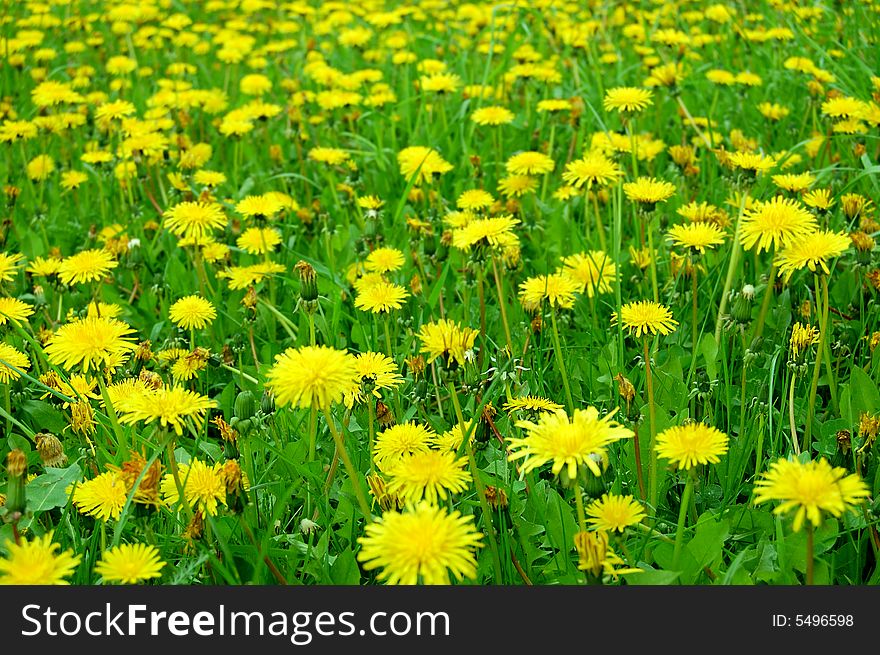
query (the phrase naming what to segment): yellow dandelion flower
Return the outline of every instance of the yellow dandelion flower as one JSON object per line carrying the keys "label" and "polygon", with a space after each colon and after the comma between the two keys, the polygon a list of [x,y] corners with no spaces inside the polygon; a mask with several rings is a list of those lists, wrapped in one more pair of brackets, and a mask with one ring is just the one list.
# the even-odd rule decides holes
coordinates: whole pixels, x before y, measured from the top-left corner
{"label": "yellow dandelion flower", "polygon": [[575,478],[579,467],[584,466],[597,476],[603,474],[598,463],[607,461],[607,447],[616,441],[633,437],[634,433],[613,420],[614,411],[600,418],[596,407],[589,407],[585,410],[577,409],[571,417],[563,410],[542,414],[537,423],[525,420],[519,421],[515,425],[526,430],[526,437],[509,439],[510,453],[508,457],[511,461],[523,458],[522,471],[527,473],[549,463],[553,474],[557,475],[564,469],[571,480]]}
{"label": "yellow dandelion flower", "polygon": [[607,90],[603,102],[603,106],[606,111],[616,110],[620,113],[633,113],[640,112],[648,106],[653,104],[653,94],[651,90],[635,87],[618,87]]}
{"label": "yellow dandelion flower", "polygon": [[154,578],[161,578],[161,570],[165,565],[160,556],[158,549],[154,545],[140,544],[123,544],[104,551],[100,560],[95,566],[95,572],[102,577],[105,582],[114,582],[120,584],[136,584]]}
{"label": "yellow dandelion flower", "polygon": [[596,530],[612,532],[616,531],[622,533],[628,527],[640,523],[646,516],[644,507],[630,495],[624,496],[604,493],[601,498],[594,501],[586,507],[587,522]]}
{"label": "yellow dandelion flower", "polygon": [[404,456],[427,452],[435,435],[428,427],[412,422],[395,425],[379,433],[375,438],[373,457],[377,467],[384,472],[391,470]]}
{"label": "yellow dandelion flower", "polygon": [[349,392],[357,383],[357,370],[353,356],[348,353],[325,346],[307,346],[299,348],[289,348],[275,357],[275,362],[268,374],[266,386],[274,393],[277,404],[283,406],[288,404],[298,407],[325,409],[342,399],[344,393]]}
{"label": "yellow dandelion flower", "polygon": [[73,492],[73,503],[81,513],[106,521],[110,519],[115,519],[119,517],[128,498],[128,490],[124,481],[116,471],[108,471],[92,479],[78,484]]}
{"label": "yellow dandelion flower", "polygon": [[108,274],[110,270],[117,267],[118,263],[110,252],[102,249],[91,249],[63,259],[58,267],[58,275],[61,281],[67,285],[85,283],[99,280]]}
{"label": "yellow dandelion flower", "polygon": [[726,453],[728,449],[728,436],[714,427],[699,423],[690,423],[680,426],[673,426],[658,434],[656,440],[656,450],[658,456],[664,458],[677,465],[679,469],[691,469],[699,464],[716,463],[720,461],[720,456]]}
{"label": "yellow dandelion flower", "polygon": [[130,335],[135,331],[126,324],[114,318],[100,317],[86,317],[61,326],[50,338],[46,346],[45,351],[51,363],[62,366],[69,370],[80,364],[86,373],[90,367],[97,368],[102,365],[109,366],[125,353],[135,350],[136,346]]}
{"label": "yellow dandelion flower", "polygon": [[60,545],[52,542],[54,533],[50,532],[32,540],[6,544],[7,557],[0,560],[0,585],[65,585],[69,584],[64,578],[69,577],[80,563],[82,557],[74,554],[72,550],[60,552]]}
{"label": "yellow dandelion flower", "polygon": [[481,544],[482,535],[475,528],[472,515],[463,516],[457,511],[451,511],[424,502],[403,512],[390,511],[365,527],[365,535],[357,540],[362,547],[357,557],[366,571],[382,568],[378,576],[379,581],[397,585],[445,585],[450,583],[450,573],[454,579],[474,579],[477,573],[475,551]]}
{"label": "yellow dandelion flower", "polygon": [[423,499],[435,505],[440,501],[445,501],[449,494],[459,493],[466,490],[471,480],[471,475],[466,469],[467,459],[457,457],[454,453],[428,450],[404,456],[395,463],[385,469],[390,478],[387,484],[388,492],[397,496],[405,502],[417,503]]}
{"label": "yellow dandelion flower", "polygon": [[568,309],[574,305],[575,294],[581,291],[582,287],[581,283],[565,273],[552,273],[554,274],[533,276],[521,283],[519,297],[523,308],[529,312],[536,312],[545,300],[554,308]]}
{"label": "yellow dandelion flower", "polygon": [[[672,318],[670,310],[665,305],[645,300],[625,304],[621,307],[620,318],[622,325],[638,338],[644,335],[652,334],[669,335],[679,323]],[[612,325],[616,322],[618,318],[616,312],[612,314]]]}
{"label": "yellow dandelion flower", "polygon": [[[202,460],[194,459],[188,464],[177,464],[178,476],[183,489],[183,495],[188,505],[194,510],[200,510],[210,516],[215,516],[218,512],[218,505],[226,505],[227,488],[225,479],[222,473],[222,466],[219,462],[211,465]],[[160,491],[165,502],[172,507],[179,503],[180,497],[177,485],[172,474],[168,473],[164,476],[160,484]]]}
{"label": "yellow dandelion flower", "polygon": [[250,254],[259,255],[273,251],[277,245],[281,243],[282,239],[281,234],[277,229],[270,228],[249,227],[237,239],[236,244],[239,248]]}
{"label": "yellow dandelion flower", "polygon": [[119,422],[123,424],[132,424],[142,421],[148,424],[157,420],[162,428],[172,427],[178,435],[182,435],[185,418],[192,418],[198,425],[207,410],[216,406],[216,402],[205,396],[180,387],[163,387],[132,396],[125,404],[120,413]]}
{"label": "yellow dandelion flower", "polygon": [[756,247],[758,253],[773,248],[784,248],[796,239],[802,237],[816,229],[816,218],[800,205],[798,201],[777,196],[766,202],[761,202],[744,213],[740,228],[740,241],[746,250]]}
{"label": "yellow dandelion flower", "polygon": [[169,309],[169,316],[172,322],[185,330],[201,330],[211,323],[216,317],[216,310],[211,302],[197,295],[190,295],[177,300]]}
{"label": "yellow dandelion flower", "polygon": [[773,513],[784,514],[795,510],[794,530],[799,531],[807,519],[815,528],[821,525],[823,512],[839,517],[869,496],[871,492],[857,474],[849,474],[843,467],[832,467],[826,458],[805,462],[781,458],[771,464],[769,469],[755,484],[755,504],[770,501],[782,501]]}
{"label": "yellow dandelion flower", "polygon": [[814,273],[821,272],[827,275],[830,271],[828,262],[844,253],[851,246],[851,240],[846,233],[823,230],[818,230],[793,240],[782,250],[777,254],[776,262],[780,273],[787,281],[795,271],[807,268]]}

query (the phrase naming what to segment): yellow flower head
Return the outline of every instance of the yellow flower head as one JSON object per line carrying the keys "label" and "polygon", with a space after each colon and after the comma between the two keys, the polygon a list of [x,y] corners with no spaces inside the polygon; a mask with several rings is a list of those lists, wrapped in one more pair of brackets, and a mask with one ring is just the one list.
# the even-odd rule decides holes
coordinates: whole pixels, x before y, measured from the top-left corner
{"label": "yellow flower head", "polygon": [[175,235],[186,238],[202,238],[209,235],[214,230],[224,228],[227,222],[227,218],[219,204],[211,202],[193,201],[186,201],[173,206],[163,213],[165,227]]}
{"label": "yellow flower head", "polygon": [[390,477],[387,487],[389,493],[396,495],[405,502],[416,503],[423,499],[435,505],[440,501],[445,501],[450,493],[459,493],[466,490],[471,480],[471,475],[466,469],[467,459],[457,457],[455,453],[435,450],[426,450],[404,456],[395,463],[390,465],[385,469]]}
{"label": "yellow flower head", "polygon": [[275,395],[276,403],[281,406],[289,404],[298,407],[325,409],[342,399],[344,393],[349,392],[357,383],[357,371],[354,358],[351,354],[322,345],[297,348],[289,348],[275,357],[275,362],[268,374],[267,386]]}
{"label": "yellow flower head", "polygon": [[100,249],[92,249],[83,251],[62,260],[58,268],[58,275],[63,284],[70,285],[91,282],[103,278],[112,269],[117,267],[118,263],[110,252]]}
{"label": "yellow flower head", "polygon": [[678,465],[678,469],[689,469],[701,464],[720,462],[720,456],[728,451],[728,439],[727,435],[713,427],[700,423],[691,423],[680,426],[674,426],[667,429],[657,435],[656,444],[657,455]]}
{"label": "yellow flower head", "polygon": [[73,494],[73,503],[81,513],[86,514],[105,521],[118,518],[127,500],[128,490],[122,477],[116,471],[108,471],[90,480],[77,484]]}
{"label": "yellow flower head", "polygon": [[586,507],[586,514],[591,525],[595,530],[614,532],[622,532],[628,527],[640,523],[646,516],[644,507],[630,495],[624,496],[606,493]]}
{"label": "yellow flower head", "polygon": [[272,251],[281,243],[282,239],[280,232],[275,229],[271,228],[249,227],[237,238],[236,245],[249,254],[261,255]]}
{"label": "yellow flower head", "polygon": [[524,309],[529,312],[536,312],[545,300],[554,308],[571,308],[574,303],[576,293],[581,291],[582,287],[581,283],[563,272],[546,275],[535,276],[527,279],[521,284],[519,297]]}
{"label": "yellow flower head", "polygon": [[410,294],[404,287],[384,280],[362,287],[355,299],[355,306],[359,309],[376,313],[388,313],[392,310],[400,309],[406,299]]}
{"label": "yellow flower head", "polygon": [[714,224],[706,222],[693,222],[684,224],[676,225],[669,229],[668,236],[671,242],[675,245],[687,248],[703,254],[707,248],[711,249],[724,243],[724,232]]}
{"label": "yellow flower head", "polygon": [[364,263],[364,267],[368,272],[387,273],[396,271],[403,267],[404,263],[404,256],[402,252],[396,248],[388,247],[381,247],[374,250],[368,255]]}
{"label": "yellow flower head", "polygon": [[814,216],[800,205],[798,201],[777,196],[766,202],[761,202],[751,209],[746,210],[741,221],[740,232],[741,243],[746,250],[756,247],[758,251],[783,248],[799,237],[805,236],[816,228],[816,221]]}
{"label": "yellow flower head", "polygon": [[435,434],[427,427],[413,422],[409,422],[393,426],[379,433],[375,440],[373,457],[377,466],[383,471],[389,471],[405,456],[428,451]]}
{"label": "yellow flower head", "polygon": [[485,126],[497,126],[511,123],[516,116],[511,111],[504,107],[500,106],[487,106],[475,110],[471,116],[471,120],[478,125]]}
{"label": "yellow flower head", "polygon": [[438,152],[430,148],[422,146],[410,146],[400,151],[397,156],[401,174],[409,181],[415,175],[417,183],[427,183],[439,176],[452,170],[452,165],[443,159]]}
{"label": "yellow flower head", "polygon": [[[620,318],[622,325],[638,338],[643,335],[654,334],[669,335],[679,323],[672,318],[670,310],[664,305],[650,301],[629,302],[621,307],[621,314]],[[612,325],[618,320],[617,313],[612,313]]]}
{"label": "yellow flower head", "polygon": [[201,330],[212,322],[216,317],[216,310],[211,302],[197,295],[191,295],[178,300],[169,308],[169,317],[176,325],[185,330]]}
{"label": "yellow flower head", "polygon": [[81,561],[81,556],[74,554],[72,550],[60,552],[60,545],[52,542],[53,534],[51,532],[30,541],[23,541],[19,544],[8,541],[5,545],[8,555],[6,559],[0,559],[0,585],[65,585],[69,584],[64,578],[70,576]]}
{"label": "yellow flower head", "polygon": [[524,151],[511,156],[506,163],[506,169],[508,173],[515,175],[542,175],[552,172],[555,166],[554,160],[549,156],[543,153],[534,151]]}
{"label": "yellow flower head", "polygon": [[117,362],[119,357],[137,348],[130,335],[135,331],[125,323],[113,318],[92,316],[76,320],[60,327],[47,343],[45,350],[50,362],[69,370],[80,364],[86,373],[91,367],[109,366]]}
{"label": "yellow flower head", "polygon": [[158,549],[154,545],[140,544],[123,544],[104,551],[100,562],[95,565],[95,572],[102,577],[105,582],[114,582],[120,584],[136,584],[154,578],[161,578],[161,570],[166,564],[161,560]]}
{"label": "yellow flower head", "polygon": [[578,189],[585,186],[588,190],[594,185],[603,186],[615,181],[623,175],[619,167],[601,153],[597,151],[588,153],[580,159],[572,161],[567,164],[562,176],[564,181]]}
{"label": "yellow flower head", "polygon": [[473,219],[462,227],[452,230],[452,243],[454,247],[467,251],[471,249],[484,247],[497,250],[501,250],[517,243],[517,238],[513,230],[515,226],[519,224],[519,220],[509,215],[502,215],[489,218]]}
{"label": "yellow flower head", "polygon": [[635,113],[641,111],[653,103],[653,93],[648,89],[636,87],[618,87],[607,90],[603,102],[603,106],[606,111],[616,110],[620,113]]}
{"label": "yellow flower head", "polygon": [[0,383],[6,384],[15,379],[19,378],[20,374],[16,369],[27,371],[30,367],[30,361],[26,355],[15,348],[5,343],[0,342]]}
{"label": "yellow flower head", "polygon": [[421,352],[429,354],[428,364],[441,357],[446,366],[463,365],[472,351],[478,332],[470,328],[461,326],[455,322],[448,319],[442,319],[423,325],[418,332],[418,337],[422,344]]}
{"label": "yellow flower head", "polygon": [[178,435],[182,434],[185,418],[192,418],[198,424],[208,410],[216,406],[215,401],[198,393],[179,387],[162,387],[131,395],[125,404],[119,417],[119,423],[130,424],[142,421],[148,424],[158,420],[162,428],[172,427]]}
{"label": "yellow flower head", "polygon": [[610,444],[619,440],[633,437],[634,433],[612,419],[614,412],[600,418],[596,407],[589,407],[585,410],[576,410],[571,418],[564,410],[542,414],[536,423],[529,421],[518,421],[516,425],[526,430],[526,437],[510,439],[510,460],[523,459],[522,471],[527,473],[551,462],[552,474],[559,474],[564,468],[569,478],[574,479],[579,466],[584,466],[597,476],[603,474],[598,464],[607,460],[606,449]]}
{"label": "yellow flower head", "polygon": [[823,230],[817,230],[791,241],[777,256],[776,261],[780,273],[787,281],[795,271],[806,268],[815,273],[830,274],[828,261],[838,257],[850,247],[852,241],[846,233]]}
{"label": "yellow flower head", "polygon": [[655,205],[659,202],[664,202],[670,198],[675,192],[676,188],[674,184],[648,177],[640,177],[636,181],[623,184],[623,189],[626,196],[633,201],[651,207]]}
{"label": "yellow flower head", "polygon": [[[195,459],[189,464],[178,464],[178,476],[182,486],[184,498],[193,510],[201,510],[211,517],[218,513],[218,505],[226,505],[226,496],[227,492],[226,481],[222,473],[222,464],[218,463],[210,465],[201,460]],[[178,503],[180,498],[177,485],[172,474],[166,474],[162,480],[160,489],[165,502],[172,507]]]}
{"label": "yellow flower head", "polygon": [[805,326],[798,322],[793,325],[789,343],[791,355],[793,360],[797,360],[803,352],[805,352],[809,347],[818,343],[820,335],[818,329],[809,325]]}
{"label": "yellow flower head", "polygon": [[773,513],[780,514],[795,510],[794,530],[799,532],[806,518],[815,528],[821,525],[823,511],[837,518],[871,494],[866,485],[857,474],[847,474],[846,468],[832,467],[825,458],[806,462],[781,458],[771,464],[769,469],[755,484],[755,503],[759,504],[768,501],[782,501]]}
{"label": "yellow flower head", "polygon": [[575,280],[581,285],[579,291],[591,298],[596,294],[612,293],[612,285],[616,278],[616,266],[603,251],[589,251],[568,256],[563,259],[562,273]]}
{"label": "yellow flower head", "polygon": [[17,325],[24,321],[35,312],[32,306],[15,298],[7,297],[0,297],[0,325],[4,325],[9,321]]}
{"label": "yellow flower head", "polygon": [[445,508],[433,506],[424,501],[402,512],[390,511],[365,527],[365,535],[357,540],[362,547],[357,557],[365,570],[382,569],[378,576],[380,581],[396,585],[445,585],[450,583],[450,573],[454,579],[474,579],[477,573],[475,551],[481,544],[482,535],[475,528],[472,515],[463,516],[457,511],[448,512]]}

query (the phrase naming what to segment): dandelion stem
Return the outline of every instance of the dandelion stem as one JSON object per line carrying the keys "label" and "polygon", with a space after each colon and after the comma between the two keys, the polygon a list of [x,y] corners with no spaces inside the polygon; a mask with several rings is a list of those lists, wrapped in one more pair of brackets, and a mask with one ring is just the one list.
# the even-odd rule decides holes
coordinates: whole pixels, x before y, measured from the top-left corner
{"label": "dandelion stem", "polygon": [[316,454],[317,421],[317,408],[313,406],[310,410],[309,421],[309,450],[308,461],[311,462],[315,460]]}
{"label": "dandelion stem", "polygon": [[323,407],[324,416],[335,442],[337,451],[350,478],[355,494],[357,500],[366,522],[371,522],[371,517],[370,506],[366,499],[357,471],[353,465],[345,447],[343,439],[334,422],[328,407]]}
{"label": "dandelion stem", "polygon": [[773,295],[777,270],[775,260],[771,265],[770,271],[768,277],[767,285],[758,318],[752,338],[752,342],[761,337],[770,303]]}
{"label": "dandelion stem", "polygon": [[649,428],[650,428],[649,467],[649,494],[651,507],[656,510],[658,493],[658,483],[657,458],[655,450],[656,440],[655,414],[653,381],[650,361],[651,357],[648,344],[648,338],[644,337],[643,342],[645,365],[646,384],[648,396]]}
{"label": "dandelion stem", "polygon": [[586,523],[586,517],[583,499],[583,492],[579,479],[575,485],[575,498],[579,527],[582,532],[587,532]]}
{"label": "dandelion stem", "polygon": [[[817,347],[808,399],[807,414],[802,450],[809,451],[811,445],[812,423],[815,410],[815,404],[824,348],[827,338],[828,305],[827,300],[827,278],[823,277],[821,285],[824,292],[821,296],[819,275],[814,275],[814,287],[815,297],[820,318],[820,327],[819,342]],[[829,387],[831,384],[831,373],[829,365]]]}
{"label": "dandelion stem", "polygon": [[193,513],[186,498],[183,483],[182,485],[174,451],[174,446],[175,440],[173,436],[169,435],[166,444],[166,449],[169,465],[178,495],[179,503],[183,508],[189,522],[193,520]]}
{"label": "dandelion stem", "polygon": [[108,416],[116,438],[117,444],[117,449],[120,454],[124,455],[128,455],[128,447],[126,435],[124,431],[119,424],[117,415],[109,396],[106,385],[103,378],[103,374],[99,374],[97,378],[103,401],[106,407]]}
{"label": "dandelion stem", "polygon": [[736,223],[728,268],[716,319],[715,336],[716,343],[720,340],[723,318],[726,311],[729,300],[729,293],[732,287],[734,277],[741,251],[740,240],[741,224],[746,203],[748,196],[748,190],[743,190]]}
{"label": "dandelion stem", "polygon": [[806,559],[806,585],[812,586],[814,583],[814,529],[811,521],[807,520]]}
{"label": "dandelion stem", "polygon": [[486,497],[485,490],[476,462],[473,449],[470,443],[470,433],[474,426],[466,426],[454,383],[450,380],[448,385],[457,419],[461,428],[465,450],[467,454],[469,467],[476,488],[489,541],[492,554],[495,578],[495,584],[502,584],[503,580],[500,555],[495,534],[491,511]]}
{"label": "dandelion stem", "polygon": [[559,335],[555,310],[551,308],[551,322],[554,341],[554,345],[566,395],[569,413],[574,411],[574,404],[569,382],[568,375],[562,351]]}
{"label": "dandelion stem", "polygon": [[689,470],[684,490],[682,495],[676,531],[672,569],[677,571],[678,569],[683,543],[684,529],[686,521],[687,512],[693,492],[694,484],[694,475],[693,470]]}
{"label": "dandelion stem", "polygon": [[793,448],[796,455],[800,455],[800,448],[797,436],[797,430],[795,418],[794,399],[794,395],[796,379],[796,375],[792,374],[789,390],[788,400],[789,406],[789,418]]}
{"label": "dandelion stem", "polygon": [[511,334],[508,321],[506,309],[506,303],[503,288],[503,281],[499,273],[496,259],[492,257],[493,274],[495,280],[503,326],[504,327],[507,347],[512,357],[513,351]]}
{"label": "dandelion stem", "polygon": [[372,397],[368,397],[366,402],[368,409],[369,451],[370,467],[371,473],[374,472],[374,459],[375,423],[375,409]]}

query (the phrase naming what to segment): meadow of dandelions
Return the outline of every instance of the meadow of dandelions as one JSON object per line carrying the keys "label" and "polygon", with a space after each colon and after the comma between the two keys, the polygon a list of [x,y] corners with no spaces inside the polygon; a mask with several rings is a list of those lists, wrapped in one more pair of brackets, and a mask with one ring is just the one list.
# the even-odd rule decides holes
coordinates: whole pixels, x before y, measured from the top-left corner
{"label": "meadow of dandelions", "polygon": [[0,39],[0,183],[0,584],[575,584],[871,584],[879,582],[880,280],[880,70],[875,67],[880,3],[768,2],[322,2],[106,0],[35,2],[5,2]]}

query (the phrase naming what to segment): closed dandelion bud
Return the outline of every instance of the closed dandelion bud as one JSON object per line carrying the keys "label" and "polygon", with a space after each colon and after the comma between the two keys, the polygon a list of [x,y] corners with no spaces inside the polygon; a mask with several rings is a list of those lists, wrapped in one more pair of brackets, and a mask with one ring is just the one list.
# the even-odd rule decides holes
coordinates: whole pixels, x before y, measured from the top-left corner
{"label": "closed dandelion bud", "polygon": [[424,252],[427,257],[431,257],[436,254],[437,248],[437,237],[433,235],[429,235],[425,237],[423,244],[424,244]]}
{"label": "closed dandelion bud", "polygon": [[256,404],[254,394],[249,390],[244,390],[238,394],[234,402],[234,415],[240,420],[245,420],[250,419],[256,414]]}
{"label": "closed dandelion bud", "polygon": [[44,467],[62,467],[67,464],[67,459],[60,441],[54,434],[41,432],[35,435],[36,447]]}
{"label": "closed dandelion bud", "polygon": [[311,265],[301,259],[295,266],[295,270],[299,273],[300,281],[300,299],[305,310],[310,314],[314,313],[317,309],[318,290],[317,285],[317,277],[314,269]]}
{"label": "closed dandelion bud", "polygon": [[731,307],[731,316],[734,321],[739,324],[746,324],[751,321],[753,293],[740,292],[735,297]]}
{"label": "closed dandelion bud", "polygon": [[34,304],[39,307],[46,305],[46,299],[44,289],[41,285],[35,285],[33,289],[34,300]]}
{"label": "closed dandelion bud", "polygon": [[16,514],[23,514],[26,507],[26,493],[25,489],[27,474],[27,459],[25,453],[19,449],[14,449],[7,454],[6,467],[8,480],[5,507],[8,514],[13,515],[13,520],[17,519]]}
{"label": "closed dandelion bud", "polygon": [[263,414],[270,415],[274,413],[276,408],[275,403],[274,394],[267,389],[264,389],[261,399],[260,408]]}

